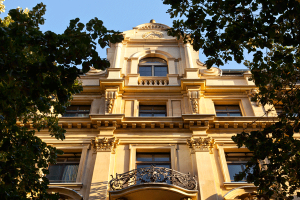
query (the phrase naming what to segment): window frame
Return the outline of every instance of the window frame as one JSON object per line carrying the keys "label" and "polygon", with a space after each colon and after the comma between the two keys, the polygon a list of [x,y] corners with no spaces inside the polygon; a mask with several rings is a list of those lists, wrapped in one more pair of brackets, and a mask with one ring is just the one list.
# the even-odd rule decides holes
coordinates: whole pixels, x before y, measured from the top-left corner
{"label": "window frame", "polygon": [[[147,56],[146,58],[141,59],[138,65],[138,71],[140,75],[140,76],[145,77],[167,77],[167,76],[169,72],[168,65],[167,61],[161,58],[157,57],[148,57],[149,58],[158,58],[163,60],[167,63],[160,62],[162,63],[152,62],[140,63],[143,59],[147,59]],[[151,76],[145,75],[141,75],[140,71],[140,67],[151,67]],[[155,69],[160,67],[165,67],[166,69],[166,75],[164,76],[155,75],[156,71]]]}
{"label": "window frame", "polygon": [[[168,165],[170,166],[169,168],[171,169],[171,158],[170,152],[136,152],[136,165],[136,169],[138,168],[137,166],[140,165],[152,165],[156,166],[156,164],[163,164]],[[152,155],[152,161],[138,161],[138,154]],[[162,155],[164,154],[168,154],[169,156],[169,161],[155,161],[155,155]]]}
{"label": "window frame", "polygon": [[[165,105],[144,105],[139,104],[139,117],[167,117],[167,106]],[[142,110],[141,107],[142,107],[145,106],[152,107],[150,112],[149,109],[148,111],[146,110]],[[153,109],[156,107],[159,108],[159,107],[163,107],[166,109],[164,110],[157,110]],[[156,114],[165,114],[165,116],[153,116]],[[151,114],[151,116],[141,116],[141,114]]]}
{"label": "window frame", "polygon": [[139,144],[131,144],[129,145],[130,155],[129,166],[129,170],[132,170],[136,169],[136,156],[137,152],[155,152],[170,153],[170,157],[171,167],[170,169],[178,170],[177,155],[176,153],[177,149],[177,145],[173,144],[166,145],[158,144],[154,144],[150,146],[149,145]]}
{"label": "window frame", "polygon": [[[228,151],[230,152],[225,152],[225,155],[227,166],[230,179],[230,182],[237,182],[233,180],[235,179],[231,179],[231,176],[229,168],[230,165],[240,165],[241,167],[241,171],[238,172],[240,172],[244,171],[246,169],[245,167],[247,163],[251,157],[252,152],[236,152]],[[228,154],[246,154],[243,156],[232,156],[232,158],[234,157],[238,159],[239,160],[234,161],[226,159],[228,158]],[[240,180],[242,181],[237,181],[240,182],[246,182],[246,180]],[[233,177],[235,175],[234,173]]]}
{"label": "window frame", "polygon": [[[217,118],[218,117],[239,117],[243,116],[242,109],[241,111],[241,106],[238,104],[215,104],[214,107],[215,105],[215,110]],[[239,111],[233,110],[232,111],[228,108],[231,106],[237,106],[239,109]],[[226,110],[219,110],[219,111],[217,110],[217,106],[225,106],[226,108]],[[233,114],[235,113],[239,113],[241,115],[239,116],[232,116],[229,114]],[[218,113],[221,114],[227,114],[227,116],[218,116]]]}
{"label": "window frame", "polygon": [[[81,118],[85,117],[89,117],[90,112],[91,110],[91,106],[89,105],[69,105],[71,106],[67,107],[66,111],[62,116],[63,117],[81,117]],[[81,112],[80,107],[89,107],[89,110],[82,110]],[[75,110],[67,110],[67,109],[71,107],[77,107],[77,109]],[[68,114],[75,114],[75,116],[65,116]],[[84,116],[77,116],[80,114],[84,114]]]}
{"label": "window frame", "polygon": [[[224,183],[225,187],[230,187],[231,184],[248,185],[252,185],[252,183],[248,183],[245,181],[241,181],[237,182],[231,181],[228,165],[226,158],[226,153],[249,153],[249,154],[253,152],[251,152],[246,148],[239,148],[236,146],[225,146],[227,147],[222,146],[218,146],[219,155],[219,159],[221,167],[223,173]],[[236,161],[232,162],[231,160],[231,163],[235,163],[234,162],[238,164],[239,163],[247,163],[247,161]]]}
{"label": "window frame", "polygon": [[[80,172],[80,164],[82,153],[83,152],[66,152],[62,155],[58,155],[58,160],[56,164],[50,164],[48,170],[49,170],[49,174],[46,176],[50,176],[50,167],[52,166],[56,166],[61,165],[62,167],[62,168],[59,174],[59,180],[52,180],[47,177],[48,178],[50,183],[73,183],[77,182],[78,176],[78,175]],[[77,169],[76,176],[75,180],[71,181],[66,181],[62,180],[63,176],[64,175],[66,166],[68,166],[69,165],[78,165]],[[68,161],[68,158],[76,158],[76,157],[78,158],[79,156],[79,160],[75,161]],[[68,154],[74,154],[74,156],[67,156],[65,155],[70,155]],[[59,161],[59,159],[64,159],[64,161]]]}

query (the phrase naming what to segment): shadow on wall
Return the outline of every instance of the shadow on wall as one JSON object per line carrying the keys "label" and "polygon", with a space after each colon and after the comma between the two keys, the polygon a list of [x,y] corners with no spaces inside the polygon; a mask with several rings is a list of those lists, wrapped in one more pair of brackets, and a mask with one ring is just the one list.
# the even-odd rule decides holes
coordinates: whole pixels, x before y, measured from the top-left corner
{"label": "shadow on wall", "polygon": [[108,195],[109,184],[108,181],[103,181],[105,182],[100,182],[92,183],[91,186],[89,200],[99,199],[103,200],[107,199]]}

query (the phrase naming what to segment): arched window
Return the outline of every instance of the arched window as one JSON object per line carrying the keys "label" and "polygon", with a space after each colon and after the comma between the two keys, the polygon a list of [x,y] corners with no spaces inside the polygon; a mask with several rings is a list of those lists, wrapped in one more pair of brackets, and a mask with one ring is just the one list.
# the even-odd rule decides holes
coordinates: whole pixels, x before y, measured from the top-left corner
{"label": "arched window", "polygon": [[139,70],[140,76],[167,76],[168,72],[168,70],[167,61],[161,58],[153,57],[146,57],[148,58],[141,59],[139,63]]}

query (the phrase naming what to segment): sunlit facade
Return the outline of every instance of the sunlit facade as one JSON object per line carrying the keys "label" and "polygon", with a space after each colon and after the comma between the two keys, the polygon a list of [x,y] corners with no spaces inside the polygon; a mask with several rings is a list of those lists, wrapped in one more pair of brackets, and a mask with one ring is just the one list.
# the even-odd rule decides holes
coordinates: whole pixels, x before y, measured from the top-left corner
{"label": "sunlit facade", "polygon": [[207,69],[199,59],[199,53],[193,50],[192,45],[183,43],[183,41],[167,35],[168,26],[151,21],[124,32],[124,40],[120,43],[111,45],[107,52],[107,58],[112,66],[105,71],[93,69],[80,77],[83,87],[83,92],[76,95],[66,113],[58,123],[67,130],[65,141],[59,141],[52,137],[45,131],[38,134],[44,141],[66,152],[59,157],[57,165],[49,166],[50,192],[59,192],[62,199],[156,200],[221,200],[254,198],[256,189],[253,184],[242,182],[234,182],[233,176],[244,169],[246,163],[252,155],[246,148],[238,149],[231,139],[232,136],[245,130],[250,131],[263,128],[271,123],[277,115],[276,110],[270,111],[267,118],[264,114],[268,108],[251,101],[250,95],[257,91],[254,83],[250,80],[251,74],[246,70],[222,70],[215,68]]}

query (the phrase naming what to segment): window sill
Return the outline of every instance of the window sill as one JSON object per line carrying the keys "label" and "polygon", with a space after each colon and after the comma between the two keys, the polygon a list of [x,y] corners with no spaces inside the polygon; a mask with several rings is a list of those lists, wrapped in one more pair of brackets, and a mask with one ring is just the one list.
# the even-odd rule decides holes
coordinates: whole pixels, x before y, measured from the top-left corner
{"label": "window sill", "polygon": [[238,187],[247,186],[254,186],[254,185],[253,183],[241,182],[224,182],[224,184],[223,184],[225,188],[226,189],[230,190]]}
{"label": "window sill", "polygon": [[54,187],[63,187],[70,188],[76,191],[80,191],[81,187],[82,189],[83,184],[80,182],[77,182],[73,183],[51,183],[47,186],[49,186],[49,188]]}

